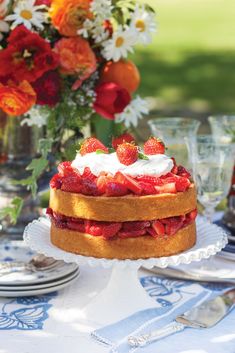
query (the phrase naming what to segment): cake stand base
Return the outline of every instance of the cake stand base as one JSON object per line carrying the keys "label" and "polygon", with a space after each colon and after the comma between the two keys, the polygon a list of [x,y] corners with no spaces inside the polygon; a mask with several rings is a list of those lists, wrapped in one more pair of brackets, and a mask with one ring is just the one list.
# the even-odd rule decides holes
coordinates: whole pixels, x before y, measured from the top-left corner
{"label": "cake stand base", "polygon": [[156,306],[156,302],[149,297],[140,283],[138,277],[137,268],[128,267],[124,268],[121,265],[117,264],[113,266],[111,276],[107,286],[82,310],[82,317],[87,320],[104,325],[120,320],[135,313],[135,312]]}
{"label": "cake stand base", "polygon": [[95,324],[97,328],[100,325],[106,325],[124,318],[133,314],[138,311],[155,307],[156,303],[149,297],[139,282],[137,271],[142,266],[149,269],[155,266],[163,268],[170,266],[175,266],[182,263],[187,264],[193,261],[199,261],[204,258],[208,258],[221,250],[227,243],[227,235],[223,229],[215,225],[209,223],[202,219],[198,218],[197,223],[197,242],[194,247],[180,254],[167,257],[132,260],[104,259],[96,258],[73,254],[62,250],[54,246],[50,240],[50,221],[44,218],[40,218],[27,226],[24,233],[24,239],[26,244],[34,250],[47,256],[67,262],[74,262],[80,265],[101,266],[105,268],[112,267],[113,271],[109,282],[105,289],[93,299],[86,307],[82,309],[79,319],[84,319]]}

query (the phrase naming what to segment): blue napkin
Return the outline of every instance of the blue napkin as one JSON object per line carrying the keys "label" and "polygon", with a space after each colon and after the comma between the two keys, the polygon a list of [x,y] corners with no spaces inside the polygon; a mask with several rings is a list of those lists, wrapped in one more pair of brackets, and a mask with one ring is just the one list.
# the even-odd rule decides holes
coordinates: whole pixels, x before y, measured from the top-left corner
{"label": "blue napkin", "polygon": [[[174,353],[179,352],[202,353],[235,353],[235,311],[231,313],[222,321],[214,327],[210,329],[199,330],[186,328],[184,331],[155,342],[148,346],[141,348],[131,348],[126,341],[129,335],[143,334],[153,330],[159,329],[173,321],[177,315],[181,314],[203,301],[218,295],[230,287],[227,285],[221,285],[198,283],[187,281],[180,281],[154,276],[141,277],[141,283],[151,297],[155,299],[156,303],[156,308],[152,308],[138,312],[120,321],[94,331],[91,334],[94,339],[110,348],[110,352],[115,353],[125,353],[134,352],[151,353],[155,352],[168,353],[174,348]],[[176,345],[171,346],[174,340]],[[194,350],[196,346],[199,350]],[[218,344],[221,339],[221,345]]]}

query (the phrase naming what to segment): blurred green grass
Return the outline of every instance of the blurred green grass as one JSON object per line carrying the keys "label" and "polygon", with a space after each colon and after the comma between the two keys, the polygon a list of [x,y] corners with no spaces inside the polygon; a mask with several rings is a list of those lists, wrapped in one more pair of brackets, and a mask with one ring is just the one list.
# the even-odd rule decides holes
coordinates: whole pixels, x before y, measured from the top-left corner
{"label": "blurred green grass", "polygon": [[139,92],[142,96],[152,96],[157,98],[156,107],[161,109],[167,107],[167,109],[178,110],[185,108],[192,110],[214,113],[222,112],[227,113],[235,112],[235,0],[146,0],[157,12],[158,33],[154,37],[153,42],[146,47],[140,46],[132,58],[140,69],[142,80]]}

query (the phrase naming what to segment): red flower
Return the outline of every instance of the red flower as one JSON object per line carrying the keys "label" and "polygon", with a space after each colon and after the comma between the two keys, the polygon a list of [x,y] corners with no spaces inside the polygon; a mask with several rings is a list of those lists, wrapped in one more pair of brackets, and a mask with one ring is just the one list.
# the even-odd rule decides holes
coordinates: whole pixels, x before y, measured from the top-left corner
{"label": "red flower", "polygon": [[37,104],[42,105],[48,105],[52,107],[56,105],[59,102],[60,98],[60,77],[58,73],[54,71],[51,71],[46,73],[33,83],[33,87],[37,95]]}
{"label": "red flower", "polygon": [[23,81],[18,85],[12,82],[8,82],[7,86],[0,85],[0,107],[4,112],[13,116],[16,116],[24,114],[36,103],[36,94],[31,85],[27,81]]}
{"label": "red flower", "polygon": [[22,25],[15,28],[11,33],[8,39],[8,47],[0,52],[0,80],[4,79],[5,76],[9,76],[19,82],[26,80],[29,82],[33,82],[43,75],[47,71],[55,69],[58,65],[58,58],[57,54],[53,52],[48,42],[47,42],[36,33],[33,33]]}
{"label": "red flower", "polygon": [[35,4],[36,6],[41,5],[45,5],[49,7],[51,4],[52,0],[36,0]]}
{"label": "red flower", "polygon": [[116,113],[121,113],[130,102],[131,101],[131,97],[127,90],[112,82],[103,83],[96,87],[95,91],[96,93],[96,100],[94,103],[93,107],[96,112],[102,116],[107,119],[114,120]]}

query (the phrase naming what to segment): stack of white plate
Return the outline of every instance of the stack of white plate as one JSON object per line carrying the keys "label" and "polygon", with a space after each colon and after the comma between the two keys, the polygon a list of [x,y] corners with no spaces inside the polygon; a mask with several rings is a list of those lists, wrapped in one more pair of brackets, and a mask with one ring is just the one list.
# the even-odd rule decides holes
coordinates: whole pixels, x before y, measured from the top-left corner
{"label": "stack of white plate", "polygon": [[9,271],[1,271],[1,264],[0,267],[0,296],[10,297],[40,295],[56,291],[66,287],[77,280],[80,272],[78,266],[72,263],[69,264],[59,260],[53,267],[44,270],[30,271],[26,269],[14,267],[14,262],[27,263],[37,254],[25,246],[23,242],[19,241],[14,241],[12,242],[6,242],[0,243],[0,264],[7,263],[12,265]]}

